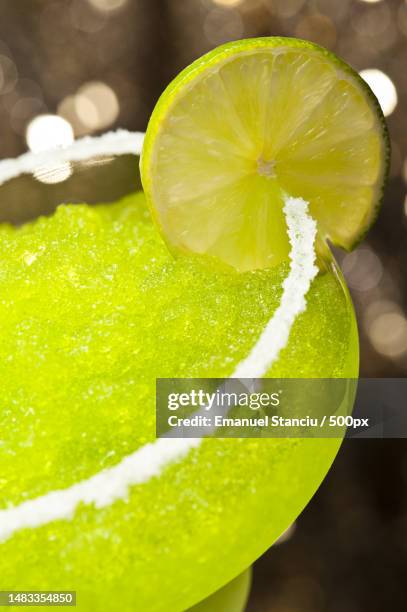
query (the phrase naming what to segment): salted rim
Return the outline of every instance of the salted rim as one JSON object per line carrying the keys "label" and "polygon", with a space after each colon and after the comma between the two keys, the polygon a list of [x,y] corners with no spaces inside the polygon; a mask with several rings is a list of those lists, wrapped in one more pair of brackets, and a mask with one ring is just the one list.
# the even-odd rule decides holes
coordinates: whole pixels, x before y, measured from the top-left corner
{"label": "salted rim", "polygon": [[[67,488],[56,490],[0,511],[0,542],[8,539],[16,532],[25,528],[35,528],[55,520],[72,518],[79,504],[92,504],[97,508],[109,506],[117,500],[126,498],[131,486],[144,483],[158,475],[169,465],[184,458],[190,451],[199,447],[204,439],[198,438],[183,439],[163,438],[147,444],[124,458],[115,466],[102,470],[91,477],[74,484]],[[305,297],[318,270],[315,264],[316,256],[314,245],[317,229],[316,223],[308,211],[308,203],[300,198],[293,198],[286,195],[284,208],[290,244],[290,270],[283,283],[283,293],[280,303],[250,353],[235,369],[230,378],[255,378],[264,376],[288,342],[290,332],[297,317],[306,307]],[[14,160],[4,160],[0,162],[0,184],[25,173],[33,173],[41,166],[64,162],[85,160],[97,156],[131,154],[140,155],[145,134],[120,130],[97,137],[84,137],[68,147],[55,149],[37,154],[27,153]]]}
{"label": "salted rim", "polygon": [[85,161],[95,157],[101,157],[113,155],[123,155],[127,154],[140,155],[145,134],[140,132],[131,132],[121,129],[116,131],[111,131],[97,137],[87,136],[77,140],[73,143],[64,147],[56,147],[39,153],[28,152],[14,159],[8,159],[0,161],[0,185],[23,174],[33,174],[40,168],[47,166],[53,167],[57,164],[62,164],[68,162]]}

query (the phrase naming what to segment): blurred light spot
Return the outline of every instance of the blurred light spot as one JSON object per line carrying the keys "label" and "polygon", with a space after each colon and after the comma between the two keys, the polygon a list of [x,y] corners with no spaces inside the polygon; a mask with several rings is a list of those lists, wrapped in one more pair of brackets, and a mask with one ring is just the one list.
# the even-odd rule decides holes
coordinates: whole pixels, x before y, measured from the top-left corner
{"label": "blurred light spot", "polygon": [[407,196],[406,194],[404,201],[404,213],[407,217]]}
{"label": "blurred light spot", "polygon": [[68,162],[52,165],[45,167],[39,167],[34,174],[36,179],[43,183],[50,184],[54,184],[62,182],[68,179],[72,174],[72,165]]}
{"label": "blurred light spot", "polygon": [[285,530],[275,542],[274,545],[278,545],[289,540],[293,535],[295,533],[296,527],[296,523],[294,522]]}
{"label": "blurred light spot", "polygon": [[6,94],[10,92],[14,89],[17,82],[18,76],[16,67],[13,61],[8,57],[4,55],[0,55],[0,95]]}
{"label": "blurred light spot", "polygon": [[361,70],[360,75],[369,85],[378,99],[384,115],[389,116],[394,110],[397,104],[398,100],[397,92],[395,86],[390,78],[383,72],[374,68]]}
{"label": "blurred light spot", "polygon": [[98,10],[82,0],[74,0],[70,7],[70,12],[71,22],[74,27],[79,30],[88,33],[94,33],[99,31],[103,28],[107,21],[106,13]]}
{"label": "blurred light spot", "polygon": [[377,56],[394,45],[397,41],[398,33],[394,15],[387,3],[382,3],[378,5],[366,8],[360,11],[356,11],[351,14],[350,24],[358,34],[357,45],[362,51],[363,55]]}
{"label": "blurred light spot", "polygon": [[88,0],[91,5],[98,10],[104,12],[102,11],[108,12],[115,11],[121,8],[127,4],[127,0]]}
{"label": "blurred light spot", "polygon": [[244,0],[212,0],[214,4],[216,4],[222,6],[229,6],[233,7],[243,3]]}
{"label": "blurred light spot", "polygon": [[38,83],[30,79],[26,78],[19,78],[16,89],[21,97],[29,97],[33,98],[42,99],[43,97],[42,90]]}
{"label": "blurred light spot", "polygon": [[117,97],[113,89],[103,82],[90,82],[81,87],[75,97],[75,110],[80,121],[91,130],[96,130],[108,127],[115,122],[119,114],[119,105]]}
{"label": "blurred light spot", "polygon": [[295,33],[298,37],[313,41],[326,47],[330,48],[334,46],[337,38],[336,29],[332,20],[328,16],[317,14],[313,15],[307,16],[300,20],[295,29]]}
{"label": "blurred light spot", "polygon": [[350,0],[340,0],[338,3],[338,0],[314,0],[316,8],[319,12],[328,16],[337,24],[343,20],[348,14],[349,10]]}
{"label": "blurred light spot", "polygon": [[210,43],[214,44],[218,44],[232,40],[241,37],[244,32],[244,27],[242,19],[238,11],[222,9],[212,9],[205,19],[203,27],[205,36]]}
{"label": "blurred light spot", "polygon": [[95,130],[104,128],[115,122],[119,113],[119,105],[117,97],[112,88],[101,82],[92,82],[86,84],[80,88],[76,94],[68,96],[62,100],[57,109],[58,115],[66,119],[72,126],[76,136],[81,136],[89,133]]}
{"label": "blurred light spot", "polygon": [[75,95],[69,95],[62,100],[59,104],[57,108],[57,114],[62,117],[70,123],[74,131],[75,136],[81,136],[89,132],[86,126],[80,121],[76,111],[75,100]]}
{"label": "blurred light spot", "polygon": [[42,102],[36,98],[26,97],[21,97],[16,102],[11,110],[11,114],[13,118],[26,119],[34,113],[38,115],[39,113],[38,109],[42,106]]}
{"label": "blurred light spot", "polygon": [[74,139],[72,127],[69,122],[62,118],[55,115],[39,115],[30,122],[26,131],[26,139],[29,149],[34,152],[41,152],[59,146],[66,146],[72,143]]}
{"label": "blurred light spot", "polygon": [[342,271],[350,287],[359,291],[368,291],[376,287],[380,281],[383,273],[383,268],[379,258],[369,247],[363,247],[345,256],[342,263]]}
{"label": "blurred light spot", "polygon": [[77,114],[76,107],[76,99],[75,95],[69,95],[63,99],[60,103],[57,108],[57,113],[69,122],[72,126],[74,130],[75,135],[80,135],[84,134],[89,133],[89,129],[81,122]]}
{"label": "blurred light spot", "polygon": [[278,16],[284,18],[288,18],[293,16],[298,13],[305,4],[305,0],[274,0],[272,4],[272,12]]}
{"label": "blurred light spot", "polygon": [[368,37],[374,37],[389,31],[389,27],[392,23],[392,14],[389,8],[386,4],[384,4],[377,7],[363,10],[362,12],[357,12],[352,16],[351,23],[356,31],[363,36]]}
{"label": "blurred light spot", "polygon": [[379,314],[372,322],[369,327],[368,334],[371,342],[376,351],[390,358],[396,358],[407,352],[407,321],[403,314],[396,312]]}
{"label": "blurred light spot", "polygon": [[370,3],[373,4],[383,1],[381,0],[360,0],[366,3]]}
{"label": "blurred light spot", "polygon": [[377,319],[380,315],[385,314],[392,314],[396,313],[400,314],[401,310],[400,306],[395,302],[391,300],[385,299],[377,299],[368,304],[364,310],[363,315],[363,320],[364,326],[368,332],[368,330],[373,321]]}
{"label": "blurred light spot", "polygon": [[15,132],[19,134],[24,134],[27,124],[32,118],[37,116],[42,113],[44,113],[46,109],[42,100],[34,97],[22,97],[17,99],[10,111],[10,125]]}

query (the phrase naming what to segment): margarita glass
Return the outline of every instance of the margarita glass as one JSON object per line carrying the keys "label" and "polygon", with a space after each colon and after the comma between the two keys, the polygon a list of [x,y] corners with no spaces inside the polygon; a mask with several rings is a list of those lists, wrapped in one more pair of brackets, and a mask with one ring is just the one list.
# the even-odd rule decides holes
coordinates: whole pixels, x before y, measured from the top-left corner
{"label": "margarita glass", "polygon": [[[0,522],[1,576],[9,589],[77,589],[79,610],[103,610],[107,604],[124,609],[182,611],[216,591],[246,569],[291,524],[318,487],[338,451],[340,439],[322,440],[155,440],[155,377],[275,376],[280,377],[356,377],[358,370],[358,344],[354,312],[340,272],[328,250],[315,256],[313,227],[304,205],[299,221],[305,232],[294,231],[297,218],[286,208],[293,235],[290,256],[272,271],[238,273],[193,257],[173,260],[151,220],[142,195],[135,195],[134,158],[141,150],[143,135],[122,132],[84,140],[69,147],[0,163],[2,221],[26,221],[51,212],[60,202],[102,202],[122,198],[127,190],[131,195],[116,203],[93,207],[64,205],[55,214],[16,231],[5,224],[0,231],[3,256],[2,278],[3,290],[1,376],[3,381]],[[197,607],[197,612],[240,612],[246,603],[249,580],[247,573]],[[269,339],[282,330],[277,345]]]}

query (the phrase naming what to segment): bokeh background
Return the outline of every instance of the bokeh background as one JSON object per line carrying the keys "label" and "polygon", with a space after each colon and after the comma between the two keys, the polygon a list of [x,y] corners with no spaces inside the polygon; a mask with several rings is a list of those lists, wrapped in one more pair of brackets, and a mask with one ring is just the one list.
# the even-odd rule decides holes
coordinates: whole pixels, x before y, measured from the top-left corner
{"label": "bokeh background", "polygon": [[[407,372],[407,111],[407,2],[403,0],[23,0],[0,0],[0,158],[13,157],[30,149],[36,151],[56,143],[66,144],[78,137],[120,127],[144,131],[155,102],[169,81],[188,63],[219,44],[241,37],[277,35],[302,37],[316,42],[342,56],[369,82],[378,97],[388,121],[392,146],[390,181],[378,221],[365,242],[353,254],[337,254],[351,290],[358,315],[361,340],[361,375],[372,377],[405,377]],[[333,469],[312,502],[288,533],[256,564],[249,612],[379,612],[405,610],[407,594],[407,444],[401,440],[346,440]],[[59,182],[67,178],[62,171]]]}

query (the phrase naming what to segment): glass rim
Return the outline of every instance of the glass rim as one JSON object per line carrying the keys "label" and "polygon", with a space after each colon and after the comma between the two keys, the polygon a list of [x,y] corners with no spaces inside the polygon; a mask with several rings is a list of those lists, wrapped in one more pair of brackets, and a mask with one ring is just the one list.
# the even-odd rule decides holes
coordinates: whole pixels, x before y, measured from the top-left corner
{"label": "glass rim", "polygon": [[0,186],[21,175],[26,174],[33,175],[42,167],[53,167],[65,163],[86,161],[93,158],[111,156],[131,155],[140,156],[145,134],[141,132],[133,132],[123,129],[107,132],[98,136],[86,136],[75,140],[69,145],[51,148],[40,152],[26,152],[17,157],[0,160]]}

